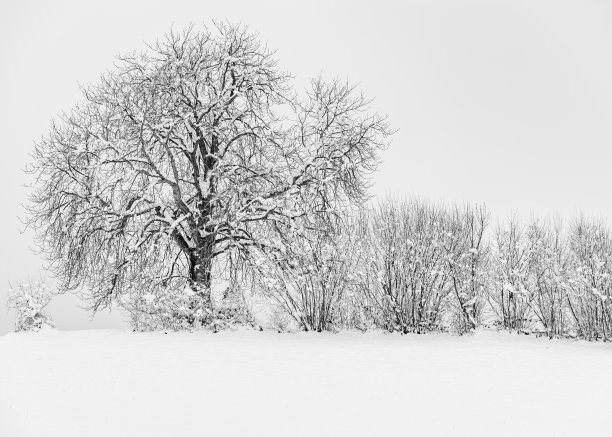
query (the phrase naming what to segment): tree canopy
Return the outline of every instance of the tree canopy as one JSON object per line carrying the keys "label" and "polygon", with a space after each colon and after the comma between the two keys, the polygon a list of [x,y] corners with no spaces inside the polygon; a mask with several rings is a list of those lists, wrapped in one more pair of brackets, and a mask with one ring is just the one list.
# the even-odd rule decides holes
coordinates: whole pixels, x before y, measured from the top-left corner
{"label": "tree canopy", "polygon": [[352,86],[339,80],[313,79],[307,91],[297,91],[290,75],[282,71],[271,51],[245,26],[217,22],[213,27],[172,32],[147,47],[146,51],[119,57],[115,70],[105,73],[97,83],[83,88],[83,101],[53,123],[51,131],[36,144],[30,170],[36,178],[28,209],[28,223],[35,231],[38,244],[61,281],[62,291],[83,287],[90,291],[94,310],[109,303],[115,297],[143,290],[190,286],[203,306],[209,305],[213,260],[222,255],[249,257],[254,250],[283,255],[282,240],[273,235],[284,230],[305,227],[339,211],[346,202],[362,201],[367,195],[368,174],[377,167],[379,151],[387,145],[390,132],[386,119],[370,110],[370,102]]}

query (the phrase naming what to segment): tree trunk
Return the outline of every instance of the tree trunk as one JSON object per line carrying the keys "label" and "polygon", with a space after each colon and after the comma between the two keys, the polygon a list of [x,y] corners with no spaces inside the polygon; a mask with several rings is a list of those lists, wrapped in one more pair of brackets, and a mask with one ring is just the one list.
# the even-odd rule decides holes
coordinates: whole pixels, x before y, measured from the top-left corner
{"label": "tree trunk", "polygon": [[[211,294],[212,276],[212,258],[214,241],[211,235],[202,240],[198,247],[191,252],[189,259],[190,263],[189,272],[189,283],[191,288],[197,296],[192,305],[192,310],[201,309],[204,313],[201,318],[201,323],[206,324],[209,320],[212,313],[212,298]],[[195,316],[191,324],[196,322]]]}

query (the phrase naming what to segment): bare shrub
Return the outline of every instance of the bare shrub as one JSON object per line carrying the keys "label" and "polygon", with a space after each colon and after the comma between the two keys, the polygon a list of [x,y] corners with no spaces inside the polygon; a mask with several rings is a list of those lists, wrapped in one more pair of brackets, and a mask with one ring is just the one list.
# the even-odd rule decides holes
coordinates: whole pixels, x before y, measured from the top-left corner
{"label": "bare shrub", "polygon": [[37,331],[45,327],[53,327],[55,326],[52,320],[44,311],[45,308],[50,302],[55,293],[41,280],[22,283],[18,283],[14,286],[10,286],[7,303],[7,309],[15,311],[15,331]]}
{"label": "bare shrub", "polygon": [[295,227],[277,233],[282,248],[282,257],[262,256],[258,270],[260,289],[282,306],[301,328],[307,331],[325,331],[343,323],[338,318],[348,313],[341,311],[340,305],[348,291],[355,281],[355,273],[358,266],[359,254],[350,225],[351,217],[347,215],[338,215],[312,224]]}
{"label": "bare shrub", "polygon": [[566,283],[567,271],[570,261],[566,240],[560,222],[552,223],[539,221],[535,221],[528,226],[527,237],[530,242],[531,251],[529,268],[531,279],[528,285],[533,288],[530,293],[532,297],[529,301],[529,305],[541,326],[549,337],[562,336],[567,334],[571,324],[568,312],[566,290]]}
{"label": "bare shrub", "polygon": [[361,289],[372,315],[380,327],[391,331],[412,332],[422,332],[439,328],[441,323],[441,307],[449,291],[448,286],[449,275],[445,247],[450,237],[446,213],[442,208],[414,200],[398,202],[387,200],[371,211],[361,237],[366,246],[367,254],[364,254],[365,272],[361,285]]}
{"label": "bare shrub", "polygon": [[445,247],[449,274],[450,278],[449,285],[453,299],[449,299],[450,310],[452,314],[452,327],[454,331],[461,333],[469,332],[474,329],[480,324],[486,300],[486,294],[489,283],[489,249],[488,242],[485,238],[485,234],[489,221],[489,215],[483,206],[478,207],[466,206],[462,208],[455,208],[451,210],[448,236]]}
{"label": "bare shrub", "polygon": [[580,218],[571,227],[569,235],[569,245],[572,257],[567,279],[568,301],[569,310],[576,325],[578,335],[587,339],[599,339],[610,340],[612,335],[612,240],[608,227],[601,223]]}
{"label": "bare shrub", "polygon": [[533,321],[529,302],[534,298],[530,291],[534,289],[531,283],[530,266],[533,248],[531,242],[527,239],[523,228],[516,218],[511,218],[505,227],[498,226],[495,234],[492,258],[493,263],[491,291],[489,296],[492,308],[496,312],[500,326],[505,329],[515,330],[530,329]]}

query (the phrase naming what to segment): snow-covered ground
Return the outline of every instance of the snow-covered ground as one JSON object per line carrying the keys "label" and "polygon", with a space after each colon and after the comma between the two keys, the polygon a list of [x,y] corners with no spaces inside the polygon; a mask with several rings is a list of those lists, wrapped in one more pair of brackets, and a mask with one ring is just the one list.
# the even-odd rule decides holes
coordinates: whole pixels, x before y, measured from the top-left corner
{"label": "snow-covered ground", "polygon": [[553,340],[486,331],[463,337],[444,335],[392,335],[379,333],[305,334],[283,334],[248,331],[213,333],[137,333],[95,330],[66,332],[48,331],[35,334],[10,334],[0,338],[0,436],[12,437],[161,436],[353,436],[357,435],[514,436],[612,436],[610,414],[612,387],[612,345]]}

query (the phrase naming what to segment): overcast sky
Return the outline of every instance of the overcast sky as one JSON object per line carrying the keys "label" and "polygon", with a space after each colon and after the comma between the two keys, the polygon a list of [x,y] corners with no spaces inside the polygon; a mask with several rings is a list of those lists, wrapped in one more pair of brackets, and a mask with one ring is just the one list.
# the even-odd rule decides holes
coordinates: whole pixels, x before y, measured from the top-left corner
{"label": "overcast sky", "polygon": [[[43,276],[42,259],[33,253],[30,234],[19,235],[20,203],[26,199],[24,168],[35,140],[48,130],[50,120],[79,100],[78,83],[94,82],[101,73],[112,68],[114,55],[139,48],[170,29],[221,19],[246,23],[276,50],[282,67],[301,81],[317,75],[346,78],[360,84],[379,112],[388,113],[393,127],[399,130],[374,181],[374,194],[417,195],[431,200],[486,203],[497,220],[514,212],[524,218],[557,214],[569,221],[579,210],[593,217],[612,218],[610,175],[612,146],[612,1],[455,0],[389,1],[202,1],[51,1],[3,0],[0,5],[0,121],[2,148],[0,159],[1,196],[0,335],[11,329],[12,318],[4,310],[8,282]],[[50,308],[51,314],[61,329],[121,326],[120,313],[100,314],[92,321],[73,296],[59,296]]]}

